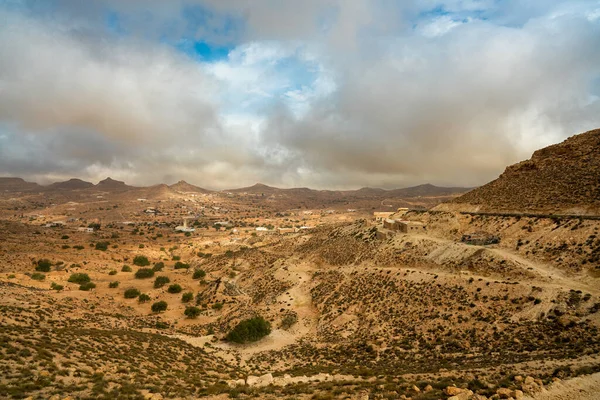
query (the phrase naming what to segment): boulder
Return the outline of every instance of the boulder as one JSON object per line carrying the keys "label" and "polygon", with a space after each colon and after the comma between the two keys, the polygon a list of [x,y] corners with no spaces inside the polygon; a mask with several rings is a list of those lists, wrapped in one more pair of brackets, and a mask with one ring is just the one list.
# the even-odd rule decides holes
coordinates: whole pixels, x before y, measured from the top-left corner
{"label": "boulder", "polygon": [[453,396],[457,395],[466,391],[466,389],[460,388],[453,386],[449,386],[444,389],[444,393],[449,396]]}
{"label": "boulder", "polygon": [[424,389],[423,391],[425,392],[429,392],[434,389],[433,388],[431,385],[427,385]]}
{"label": "boulder", "polygon": [[499,388],[496,392],[496,393],[500,399],[508,399],[512,397],[513,390],[506,388]]}
{"label": "boulder", "polygon": [[250,386],[267,386],[273,383],[274,381],[273,377],[271,373],[268,373],[261,376],[248,376],[246,383]]}
{"label": "boulder", "polygon": [[473,392],[469,390],[464,390],[464,391],[456,395],[449,397],[448,400],[468,400],[472,399]]}
{"label": "boulder", "polygon": [[412,390],[418,393],[422,392],[421,391],[416,385],[413,385],[412,388]]}

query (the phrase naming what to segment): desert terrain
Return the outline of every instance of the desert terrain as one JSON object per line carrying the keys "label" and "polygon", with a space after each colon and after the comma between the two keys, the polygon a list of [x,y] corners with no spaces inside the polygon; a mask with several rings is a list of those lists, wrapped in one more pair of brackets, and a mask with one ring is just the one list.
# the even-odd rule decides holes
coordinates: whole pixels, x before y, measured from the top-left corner
{"label": "desert terrain", "polygon": [[[170,186],[134,187],[109,179],[96,185],[77,180],[42,186],[11,177],[0,180],[0,396],[4,398],[63,399],[261,398],[318,399],[595,399],[600,391],[600,230],[598,187],[584,179],[598,179],[599,131],[593,131],[534,154],[533,160],[508,168],[499,180],[476,190],[427,186],[390,191],[367,189],[345,192],[274,188],[263,185],[215,192],[182,182]],[[559,164],[563,179],[551,181]],[[525,182],[539,182],[549,194],[540,195],[542,188]],[[239,327],[248,321],[260,321],[261,325]]]}

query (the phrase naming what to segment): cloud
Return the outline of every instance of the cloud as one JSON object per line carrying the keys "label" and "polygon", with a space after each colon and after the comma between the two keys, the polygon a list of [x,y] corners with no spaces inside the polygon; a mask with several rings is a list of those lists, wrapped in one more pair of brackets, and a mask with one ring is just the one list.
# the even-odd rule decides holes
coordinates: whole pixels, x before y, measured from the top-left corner
{"label": "cloud", "polygon": [[[108,175],[139,185],[184,179],[210,188],[225,188],[263,182],[274,185],[343,188],[366,186],[399,187],[427,182],[449,185],[478,185],[496,177],[507,165],[529,156],[533,150],[599,125],[600,31],[599,6],[593,2],[464,0],[393,2],[385,0],[309,0],[305,2],[241,1],[89,1],[55,0],[42,12],[25,0],[0,9],[0,79],[0,174],[47,180],[74,176],[96,180]],[[180,42],[226,45],[230,53],[217,59],[201,59],[177,47]]]}

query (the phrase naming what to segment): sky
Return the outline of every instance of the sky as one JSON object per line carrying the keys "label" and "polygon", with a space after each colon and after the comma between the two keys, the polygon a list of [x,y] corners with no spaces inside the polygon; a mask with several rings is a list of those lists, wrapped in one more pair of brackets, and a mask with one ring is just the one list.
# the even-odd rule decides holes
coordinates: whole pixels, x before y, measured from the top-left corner
{"label": "sky", "polygon": [[600,1],[555,0],[125,0],[0,0],[0,176],[17,176],[43,184],[75,177],[96,182],[108,176],[135,185],[169,184],[182,180],[211,189],[236,188],[260,182],[281,187],[308,187],[322,189],[351,189],[363,187],[399,188],[428,183],[445,186],[478,186],[498,177],[508,165],[530,157],[534,150],[563,140],[572,135],[600,127]]}

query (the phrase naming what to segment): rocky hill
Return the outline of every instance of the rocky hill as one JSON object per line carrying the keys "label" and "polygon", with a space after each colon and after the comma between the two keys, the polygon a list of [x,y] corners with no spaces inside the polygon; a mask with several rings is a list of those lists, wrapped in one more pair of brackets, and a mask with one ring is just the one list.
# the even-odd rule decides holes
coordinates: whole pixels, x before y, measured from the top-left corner
{"label": "rocky hill", "polygon": [[437,209],[459,211],[508,212],[526,212],[568,214],[600,214],[600,130],[593,130],[570,138],[561,143],[536,151],[530,159],[508,167],[499,178],[487,184],[453,200],[448,204],[441,205]]}
{"label": "rocky hill", "polygon": [[48,186],[47,189],[52,190],[77,190],[89,188],[95,186],[90,182],[84,181],[80,179],[74,178],[67,181],[61,182],[56,182]]}
{"label": "rocky hill", "polygon": [[21,178],[5,177],[0,177],[0,192],[25,192],[39,190],[42,188],[37,183],[27,182]]}

